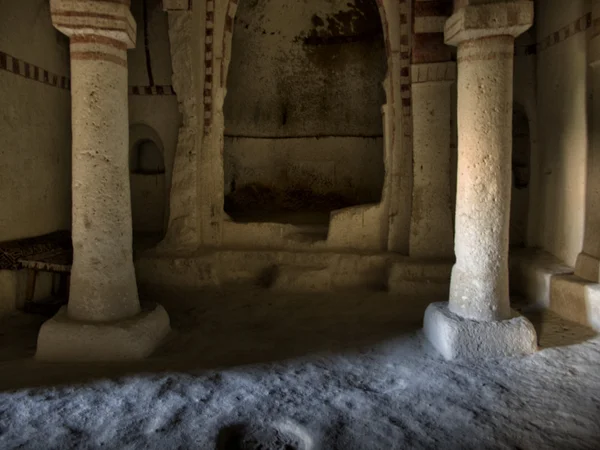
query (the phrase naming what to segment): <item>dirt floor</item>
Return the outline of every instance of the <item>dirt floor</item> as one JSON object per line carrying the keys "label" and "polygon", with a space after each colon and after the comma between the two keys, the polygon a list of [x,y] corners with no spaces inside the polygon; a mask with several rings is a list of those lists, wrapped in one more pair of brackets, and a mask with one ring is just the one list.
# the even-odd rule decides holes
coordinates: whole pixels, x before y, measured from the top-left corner
{"label": "dirt floor", "polygon": [[19,313],[0,322],[0,448],[51,449],[83,448],[126,449],[333,449],[596,449],[600,440],[600,340],[592,330],[563,320],[550,313],[527,312],[538,330],[540,351],[532,356],[483,361],[445,362],[424,339],[420,330],[424,308],[431,299],[405,298],[384,293],[278,294],[256,288],[244,288],[228,291],[179,291],[154,288],[142,291],[143,299],[163,301],[170,313],[174,330],[161,348],[147,361],[133,364],[43,364],[33,360],[37,330],[44,317]]}

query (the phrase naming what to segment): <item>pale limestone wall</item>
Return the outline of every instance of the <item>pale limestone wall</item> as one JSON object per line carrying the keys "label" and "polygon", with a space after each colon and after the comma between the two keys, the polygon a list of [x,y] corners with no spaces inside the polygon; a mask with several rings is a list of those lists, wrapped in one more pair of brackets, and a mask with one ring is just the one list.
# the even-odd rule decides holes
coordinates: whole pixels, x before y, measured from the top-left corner
{"label": "pale limestone wall", "polygon": [[[68,229],[70,225],[71,141],[70,132],[70,96],[68,90],[53,86],[0,69],[0,189],[0,241],[38,235],[61,229]],[[69,76],[69,55],[68,42],[51,24],[48,0],[28,0],[24,1],[0,0],[0,51],[19,59],[20,73],[25,74],[25,63],[31,64],[61,76]],[[33,76],[33,67],[29,65],[30,75]]]}
{"label": "pale limestone wall", "polygon": [[[0,241],[34,236],[70,228],[71,138],[70,96],[67,84],[69,72],[69,53],[68,42],[51,24],[48,0],[30,0],[22,1],[0,0],[0,59],[0,211]],[[1,271],[0,276],[0,315],[10,312],[23,302],[26,288],[26,274],[22,271]],[[52,278],[47,274],[40,274],[34,294],[35,301],[50,294]],[[12,56],[18,59],[17,76],[14,72]],[[44,82],[44,70],[48,72],[48,82]],[[55,74],[57,86],[53,86]],[[5,63],[8,71],[3,69]]]}
{"label": "pale limestone wall", "polygon": [[[529,234],[533,238],[529,245],[538,245],[573,267],[582,246],[584,227],[587,148],[588,144],[587,107],[588,79],[587,49],[588,31],[577,32],[564,40],[562,32],[559,42],[547,47],[538,48],[537,63],[537,112],[539,156],[538,163],[540,172],[535,194],[530,201],[537,206],[537,233]],[[543,0],[536,3],[537,41],[541,42],[565,26],[571,25],[571,30],[575,30],[574,22],[590,11],[590,2],[582,0]]]}

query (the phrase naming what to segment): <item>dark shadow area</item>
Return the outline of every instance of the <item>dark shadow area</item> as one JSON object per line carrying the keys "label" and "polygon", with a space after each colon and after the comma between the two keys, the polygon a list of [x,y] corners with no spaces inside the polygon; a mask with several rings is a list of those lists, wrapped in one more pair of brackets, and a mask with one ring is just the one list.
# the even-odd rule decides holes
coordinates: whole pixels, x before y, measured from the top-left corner
{"label": "dark shadow area", "polygon": [[[255,286],[241,286],[230,290],[189,290],[146,287],[139,290],[142,301],[160,301],[168,310],[173,330],[159,349],[147,360],[131,363],[41,363],[33,359],[39,327],[48,316],[18,313],[4,319],[0,324],[0,335],[3,344],[0,349],[0,391],[29,387],[69,384],[142,373],[194,372],[286,361],[311,355],[358,354],[391,341],[414,340],[421,328],[424,311],[430,302],[444,299],[404,297],[381,292],[278,293]],[[514,306],[530,319],[537,329],[540,348],[560,347],[584,342],[597,335],[593,330],[567,321],[552,313],[531,311],[517,301]]]}
{"label": "dark shadow area", "polygon": [[275,426],[264,425],[247,423],[239,423],[223,428],[219,433],[217,440],[216,450],[308,450],[311,446],[304,442],[301,436],[296,435],[288,430],[279,429]]}
{"label": "dark shadow area", "polygon": [[339,209],[345,208],[357,204],[353,200],[340,194],[331,193],[327,194],[320,194],[304,189],[293,189],[283,190],[259,184],[251,184],[231,192],[225,196],[225,210],[235,222],[271,222],[304,225],[313,225],[328,224],[330,212]]}
{"label": "dark shadow area", "polygon": [[583,343],[595,337],[598,333],[592,329],[572,321],[567,320],[552,312],[543,310],[539,311],[525,312],[526,317],[531,321],[535,328],[538,336],[538,343],[541,348],[548,348],[568,346]]}
{"label": "dark shadow area", "polygon": [[193,291],[153,287],[141,288],[140,295],[141,301],[158,301],[166,307],[171,319],[172,331],[160,348],[147,360],[133,363],[41,363],[32,359],[35,351],[38,330],[47,316],[18,313],[4,319],[0,325],[2,340],[5,344],[0,350],[0,366],[10,363],[12,369],[0,371],[0,390],[37,386],[77,383],[97,379],[117,377],[135,373],[206,370],[287,360],[313,354],[355,352],[376,344],[404,336],[412,336],[420,329],[425,308],[434,299],[391,296],[386,292],[359,292],[294,294],[277,293],[255,286],[242,286],[233,290],[215,290]]}
{"label": "dark shadow area", "polygon": [[531,139],[528,118],[524,107],[518,104],[513,104],[513,140],[512,163],[512,177],[513,179],[511,197],[510,236],[510,244],[511,248],[524,248],[527,244],[527,236],[528,224],[531,169]]}
{"label": "dark shadow area", "polygon": [[567,346],[579,344],[590,340],[599,334],[591,328],[566,319],[550,310],[541,309],[536,306],[528,304],[522,297],[516,297],[512,302],[512,307],[530,320],[536,331],[538,339],[538,344],[541,349]]}

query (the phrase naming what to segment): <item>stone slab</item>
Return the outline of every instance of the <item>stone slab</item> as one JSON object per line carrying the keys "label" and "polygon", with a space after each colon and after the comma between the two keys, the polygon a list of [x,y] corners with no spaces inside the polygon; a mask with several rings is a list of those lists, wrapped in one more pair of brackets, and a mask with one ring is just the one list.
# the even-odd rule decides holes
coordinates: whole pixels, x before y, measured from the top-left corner
{"label": "stone slab", "polygon": [[511,291],[523,296],[530,302],[536,306],[547,309],[550,305],[551,293],[551,281],[555,276],[572,274],[574,269],[568,266],[552,255],[546,252],[535,250],[525,249],[527,250],[516,251],[511,253],[510,262],[510,281]]}
{"label": "stone slab", "polygon": [[554,276],[551,282],[549,309],[565,319],[574,322],[600,330],[600,285],[586,280],[575,275],[567,274]]}
{"label": "stone slab", "polygon": [[576,275],[587,280],[597,283],[600,279],[600,259],[588,254],[583,252],[578,255],[576,263],[575,271]]}
{"label": "stone slab", "polygon": [[431,303],[425,312],[424,323],[424,332],[430,342],[447,360],[460,359],[476,359],[504,357],[531,354],[537,350],[537,339],[534,327],[526,318],[517,314],[511,319],[500,321],[477,321],[463,318],[453,313],[449,310],[447,302]]}
{"label": "stone slab", "polygon": [[140,360],[148,357],[168,334],[170,330],[170,322],[168,314],[161,305],[154,305],[131,319],[105,323],[81,322],[68,318],[67,307],[63,307],[54,317],[43,324],[39,332],[37,350],[35,357],[37,360],[59,362]]}
{"label": "stone slab", "polygon": [[[408,295],[435,294],[439,300],[447,299],[452,261],[417,260],[389,252],[359,252],[264,250],[232,250],[222,249],[183,254],[165,254],[150,250],[139,255],[136,261],[136,278],[140,286],[170,286],[193,289],[251,283],[262,285],[266,275],[270,280],[276,269],[284,268],[284,274],[295,268],[301,270],[286,281],[282,278],[277,281],[277,288],[281,290],[292,286],[287,282],[293,280],[294,290],[301,284],[298,277],[310,281],[311,291],[320,286],[326,291],[336,291],[350,289],[383,289],[387,287],[391,293]],[[319,272],[320,283],[315,283],[309,278],[316,268]]]}

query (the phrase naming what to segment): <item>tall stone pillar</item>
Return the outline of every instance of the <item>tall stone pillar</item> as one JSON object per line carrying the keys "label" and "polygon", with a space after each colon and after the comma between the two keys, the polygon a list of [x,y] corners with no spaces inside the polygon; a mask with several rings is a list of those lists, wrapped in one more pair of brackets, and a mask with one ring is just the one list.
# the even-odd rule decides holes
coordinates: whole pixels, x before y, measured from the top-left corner
{"label": "tall stone pillar", "polygon": [[134,47],[136,26],[129,10],[129,0],[107,1],[85,0],[50,0],[53,25],[70,38],[72,118],[72,231],[74,254],[68,307],[64,308],[41,328],[38,340],[37,358],[52,360],[89,360],[132,359],[146,357],[169,330],[169,319],[164,309],[157,305],[143,312],[139,304],[132,254],[132,229],[129,178],[128,132],[127,49]]}
{"label": "tall stone pillar", "polygon": [[[596,283],[600,282],[600,28],[595,24],[593,34],[589,44],[588,55],[588,61],[592,69],[591,77],[592,97],[590,140],[587,165],[585,224],[584,231],[583,248],[577,259],[575,270],[575,275]],[[596,24],[600,18],[600,0],[594,0],[592,11],[592,23]]]}
{"label": "tall stone pillar", "polygon": [[413,145],[413,192],[409,247],[409,256],[416,258],[429,258],[452,259],[454,255],[453,246],[451,183],[451,92],[456,76],[456,67],[454,62],[438,62],[412,65]]}
{"label": "tall stone pillar", "polygon": [[455,226],[455,246],[456,262],[452,272],[449,304],[439,303],[430,305],[425,314],[425,333],[436,348],[448,359],[460,357],[492,357],[533,352],[536,348],[536,337],[534,328],[528,321],[511,310],[509,298],[508,260],[511,177],[513,79],[514,38],[528,29],[533,23],[533,2],[515,1],[467,5],[455,12],[445,25],[445,43],[458,46],[457,110],[458,142],[457,192]]}

